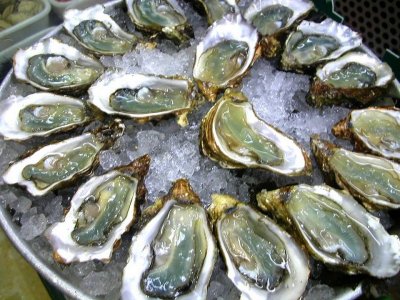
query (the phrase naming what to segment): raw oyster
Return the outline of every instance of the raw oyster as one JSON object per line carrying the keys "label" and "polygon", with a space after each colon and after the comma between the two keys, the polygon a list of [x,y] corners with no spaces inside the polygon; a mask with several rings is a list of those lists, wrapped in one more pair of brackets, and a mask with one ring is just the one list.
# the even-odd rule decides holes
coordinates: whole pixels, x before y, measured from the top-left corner
{"label": "raw oyster", "polygon": [[263,191],[257,195],[258,204],[261,209],[271,213],[296,231],[299,239],[315,257],[331,267],[351,274],[364,273],[377,277],[390,277],[396,275],[400,270],[400,241],[397,236],[388,234],[377,218],[370,214],[348,194],[334,189],[326,185],[310,186],[302,184],[295,186],[286,187],[273,191]]}
{"label": "raw oyster", "polygon": [[326,19],[320,23],[316,23],[308,21],[302,21],[295,32],[290,34],[286,41],[284,51],[282,55],[281,65],[284,70],[301,72],[314,69],[316,65],[335,59],[347,52],[362,45],[362,38],[358,33],[353,31],[348,27],[336,22],[331,19]]}
{"label": "raw oyster", "polygon": [[281,50],[283,41],[281,39],[286,37],[289,30],[297,23],[306,17],[314,7],[313,2],[309,0],[299,0],[295,1],[289,0],[263,0],[259,1],[255,1],[248,7],[244,13],[244,18],[255,27],[262,36],[261,43],[264,56],[268,58],[276,57]]}
{"label": "raw oyster", "polygon": [[207,16],[207,20],[209,25],[210,25],[216,21],[222,19],[225,15],[235,13],[240,13],[239,9],[237,5],[238,0],[197,0],[194,5],[198,4],[200,6]]}
{"label": "raw oyster", "polygon": [[207,114],[202,121],[200,135],[200,146],[203,153],[213,160],[218,162],[222,167],[234,169],[241,168],[264,168],[274,172],[290,176],[308,174],[311,170],[311,163],[307,154],[294,140],[260,119],[256,116],[252,106],[241,92],[236,92],[231,90],[227,90],[224,95],[211,109]]}
{"label": "raw oyster", "polygon": [[51,191],[73,182],[76,178],[90,172],[94,166],[98,163],[98,155],[100,151],[113,145],[114,141],[121,136],[124,130],[124,126],[121,122],[117,121],[110,125],[106,125],[91,133],[88,133],[56,143],[45,146],[35,151],[28,152],[21,160],[11,164],[3,175],[3,179],[6,184],[17,184],[26,187],[28,192],[35,196],[41,196]]}
{"label": "raw oyster", "polygon": [[184,12],[176,0],[125,0],[130,18],[137,27],[145,31],[160,33],[161,32],[169,38],[179,42],[187,42],[193,35],[193,31],[184,14]]}
{"label": "raw oyster", "polygon": [[335,181],[340,187],[348,190],[355,198],[359,200],[369,209],[379,208],[384,209],[394,208],[395,209],[400,208],[400,165],[384,158],[366,154],[352,152],[339,147],[327,141],[322,140],[317,136],[311,136],[311,146],[318,163],[323,171],[331,181]]}
{"label": "raw oyster", "polygon": [[90,119],[86,106],[81,100],[64,96],[61,96],[49,93],[36,93],[25,97],[19,96],[14,96],[0,103],[0,133],[5,139],[18,140],[25,140],[35,136],[47,136],[53,133],[61,131],[67,131],[72,129],[89,121]]}
{"label": "raw oyster", "polygon": [[342,104],[346,102],[354,103],[354,101],[365,105],[372,101],[377,99],[384,94],[388,86],[394,80],[394,75],[389,65],[365,53],[357,52],[353,52],[344,55],[338,59],[327,64],[317,70],[316,75],[311,85],[309,99],[310,104],[319,107],[323,105],[336,104]]}
{"label": "raw oyster", "polygon": [[94,177],[79,187],[71,201],[71,206],[63,221],[54,224],[47,230],[45,234],[53,248],[54,252],[53,256],[57,262],[68,264],[75,261],[83,262],[96,259],[108,262],[123,233],[127,231],[136,219],[138,208],[145,196],[144,177],[147,173],[150,161],[150,157],[146,155],[137,159],[128,165],[116,168],[103,175]]}
{"label": "raw oyster", "polygon": [[132,118],[140,122],[145,122],[151,119],[157,119],[169,114],[174,114],[178,116],[178,123],[183,126],[187,124],[187,115],[194,105],[194,101],[197,96],[194,84],[188,80],[180,77],[164,77],[136,74],[129,74],[121,72],[115,73],[107,73],[89,89],[89,98],[88,102],[95,106],[105,113],[112,115],[119,115]]}
{"label": "raw oyster", "polygon": [[80,91],[85,89],[93,83],[103,72],[103,66],[95,59],[83,54],[73,47],[62,43],[55,39],[51,38],[40,42],[24,50],[22,49],[17,52],[14,57],[14,72],[17,79],[28,83],[39,89],[46,91],[64,92],[67,91]]}
{"label": "raw oyster", "polygon": [[124,270],[121,295],[123,300],[133,299],[206,299],[208,285],[217,256],[217,249],[211,231],[208,226],[206,210],[200,204],[200,200],[190,187],[188,181],[181,179],[175,182],[168,195],[158,201],[144,212],[144,219],[153,218],[133,237],[129,255],[128,262]]}
{"label": "raw oyster", "polygon": [[210,26],[204,38],[197,47],[196,59],[193,71],[193,76],[197,82],[200,89],[208,100],[214,101],[218,91],[230,87],[237,85],[261,53],[257,44],[258,40],[257,30],[250,25],[239,15],[228,15]]}
{"label": "raw oyster", "polygon": [[101,5],[96,5],[84,10],[80,10],[72,9],[67,11],[64,15],[65,20],[63,24],[68,33],[87,49],[99,55],[106,55],[123,54],[131,49],[138,41],[138,37],[132,34],[125,32],[108,14],[104,13],[104,7]]}
{"label": "raw oyster", "polygon": [[242,294],[240,299],[244,300],[279,299],[299,299],[306,288],[310,271],[307,258],[302,250],[288,234],[268,218],[246,205],[227,195],[217,195],[212,195],[213,202],[209,209],[221,252],[226,263],[228,276]]}

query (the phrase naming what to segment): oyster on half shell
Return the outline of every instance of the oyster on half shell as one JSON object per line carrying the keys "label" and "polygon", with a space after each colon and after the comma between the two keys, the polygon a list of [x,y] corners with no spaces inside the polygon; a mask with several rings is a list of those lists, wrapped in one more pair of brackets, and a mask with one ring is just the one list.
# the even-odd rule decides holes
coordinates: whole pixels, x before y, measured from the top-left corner
{"label": "oyster on half shell", "polygon": [[270,125],[258,118],[254,111],[252,106],[241,92],[227,90],[224,95],[211,109],[207,114],[202,121],[200,133],[200,147],[204,155],[217,162],[223,167],[232,169],[247,168],[263,168],[281,174],[289,176],[294,176],[308,174],[311,170],[311,163],[310,159],[304,150],[292,139]]}
{"label": "oyster on half shell", "polygon": [[397,274],[400,270],[400,241],[397,236],[388,234],[377,218],[369,213],[348,194],[334,189],[326,185],[312,186],[302,184],[271,191],[264,190],[257,195],[258,204],[261,209],[274,215],[282,222],[295,231],[300,242],[304,244],[313,256],[327,265],[337,270],[346,272],[351,274],[364,273],[380,278],[391,277]]}
{"label": "oyster on half shell", "polygon": [[310,271],[307,256],[291,237],[270,219],[250,207],[227,195],[215,195],[211,196],[213,201],[208,210],[211,217],[215,233],[218,239],[219,247],[227,267],[227,275],[241,293],[241,300],[277,300],[281,299],[290,300],[299,299],[306,288]]}
{"label": "oyster on half shell", "polygon": [[208,24],[210,25],[216,21],[222,19],[226,14],[240,13],[239,8],[237,5],[238,0],[196,0],[194,5],[198,5],[202,7],[207,17]]}
{"label": "oyster on half shell", "polygon": [[193,192],[187,180],[181,179],[175,182],[168,195],[159,200],[143,212],[143,220],[148,221],[138,233],[133,237],[128,260],[123,274],[121,296],[122,300],[133,299],[206,299],[208,285],[217,257],[217,249],[211,231],[208,226],[207,213],[200,203],[200,198]]}
{"label": "oyster on half shell", "polygon": [[76,261],[82,262],[96,259],[108,262],[123,233],[127,231],[136,220],[138,208],[145,195],[144,179],[149,167],[150,159],[147,155],[137,159],[126,166],[118,167],[101,176],[95,176],[79,187],[71,201],[71,206],[63,221],[54,224],[46,230],[45,235],[53,247],[54,252],[53,256],[56,261],[67,264]]}

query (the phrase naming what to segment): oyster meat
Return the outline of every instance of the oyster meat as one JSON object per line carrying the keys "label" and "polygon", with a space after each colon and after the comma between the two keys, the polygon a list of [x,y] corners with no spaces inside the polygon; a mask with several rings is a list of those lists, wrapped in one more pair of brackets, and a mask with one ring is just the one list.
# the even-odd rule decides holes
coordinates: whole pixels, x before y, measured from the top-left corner
{"label": "oyster meat", "polygon": [[374,154],[398,161],[400,161],[400,110],[395,107],[370,107],[366,109],[353,110],[347,117],[336,124],[332,129],[332,133],[337,137],[354,140],[356,150],[370,152]]}
{"label": "oyster meat", "polygon": [[98,163],[98,155],[100,151],[109,147],[113,144],[116,139],[122,135],[125,126],[120,122],[115,122],[109,126],[106,125],[91,133],[88,133],[56,143],[45,146],[35,151],[32,151],[26,154],[23,159],[11,164],[3,175],[3,179],[6,184],[17,184],[26,187],[29,193],[35,196],[41,196],[51,191],[73,182],[76,178],[90,172],[94,166]]}
{"label": "oyster meat", "polygon": [[240,12],[238,7],[237,4],[238,0],[197,0],[194,5],[196,5],[196,4],[200,5],[207,16],[207,20],[209,25],[210,25],[216,21],[222,19],[225,15],[229,14],[238,13]]}
{"label": "oyster meat", "polygon": [[218,162],[222,167],[235,169],[236,168],[264,168],[274,172],[290,176],[308,174],[311,170],[311,163],[307,154],[294,140],[260,119],[256,115],[251,105],[242,93],[230,90],[227,90],[224,95],[211,109],[207,114],[202,121],[200,135],[200,146],[203,153],[213,160]]}
{"label": "oyster meat", "polygon": [[263,0],[259,1],[253,1],[249,6],[244,13],[244,18],[255,27],[262,36],[261,43],[264,57],[271,58],[276,57],[279,52],[281,52],[282,44],[282,38],[286,37],[289,30],[297,23],[306,17],[314,7],[313,1],[307,0],[299,0],[295,1],[287,0]]}
{"label": "oyster meat", "polygon": [[55,39],[51,38],[40,42],[26,49],[18,50],[14,57],[14,74],[18,80],[29,83],[35,87],[45,91],[64,92],[72,91],[71,92],[84,90],[94,82],[103,72],[103,67],[98,61],[91,57],[84,55],[76,49]]}
{"label": "oyster meat", "polygon": [[45,234],[54,250],[53,256],[56,261],[67,264],[76,261],[82,262],[96,259],[108,262],[115,247],[120,239],[122,234],[127,231],[136,219],[138,207],[144,198],[145,190],[143,178],[149,169],[150,158],[146,155],[137,159],[128,165],[116,168],[103,175],[94,177],[79,187],[71,201],[71,206],[63,221],[54,224],[48,228]]}
{"label": "oyster meat", "polygon": [[310,271],[306,255],[291,237],[270,219],[228,195],[217,195],[212,195],[213,201],[209,211],[222,254],[227,267],[227,275],[242,294],[240,299],[244,300],[281,299],[299,299],[306,288]]}
{"label": "oyster meat", "polygon": [[362,202],[367,208],[372,209],[378,208],[383,209],[395,209],[400,208],[400,165],[387,159],[371,155],[349,151],[321,139],[317,136],[312,136],[311,141],[311,146],[318,163],[323,171],[331,181],[335,181],[340,187],[348,190],[354,197]]}
{"label": "oyster meat", "polygon": [[123,30],[109,15],[104,12],[104,7],[101,5],[95,5],[95,6],[82,10],[72,9],[67,11],[64,15],[64,21],[63,25],[67,32],[79,42],[83,46],[90,51],[100,55],[108,55],[123,54],[131,50],[134,45],[138,42],[138,37]]}
{"label": "oyster meat", "polygon": [[263,191],[257,195],[258,204],[261,209],[276,216],[289,227],[295,230],[299,239],[314,257],[331,267],[351,274],[364,273],[381,278],[395,276],[400,270],[400,239],[395,235],[389,235],[377,218],[370,214],[348,194],[334,189],[326,185],[312,186],[302,184],[271,191]]}
{"label": "oyster meat", "polygon": [[313,81],[310,89],[309,100],[310,104],[318,107],[323,105],[336,104],[342,104],[348,102],[352,104],[355,102],[365,105],[377,99],[383,95],[387,89],[388,85],[394,80],[394,74],[389,65],[365,53],[357,52],[351,52],[317,69],[316,76]]}
{"label": "oyster meat", "polygon": [[217,249],[211,231],[208,226],[207,213],[200,204],[200,200],[186,180],[181,179],[175,182],[168,195],[158,201],[144,212],[144,219],[152,219],[133,237],[129,255],[128,262],[124,270],[121,295],[123,300],[134,299],[206,299],[208,285],[217,257]]}
{"label": "oyster meat", "polygon": [[226,16],[209,27],[206,35],[197,47],[196,54],[196,59],[193,71],[193,76],[197,82],[200,89],[209,101],[215,101],[218,91],[237,85],[259,56],[258,37],[257,30],[250,25],[239,15],[235,15],[231,14]]}
{"label": "oyster meat", "polygon": [[137,27],[145,31],[158,33],[162,33],[169,38],[181,43],[189,40],[193,35],[193,31],[185,16],[184,12],[176,0],[125,0],[130,18]]}
{"label": "oyster meat", "polygon": [[47,136],[53,133],[61,131],[67,131],[73,129],[78,126],[87,123],[90,119],[86,105],[81,100],[64,96],[61,96],[49,93],[36,93],[25,97],[19,96],[14,96],[0,103],[0,133],[6,139],[17,140],[19,141],[28,139],[34,136]]}
{"label": "oyster meat", "polygon": [[188,80],[180,77],[164,77],[136,74],[129,74],[118,72],[116,73],[107,73],[89,89],[89,98],[88,102],[95,106],[105,113],[112,115],[119,115],[132,118],[140,122],[144,122],[156,118],[160,118],[165,115],[174,114],[178,116],[178,123],[183,126],[187,123],[186,115],[193,107],[197,95],[194,84]]}
{"label": "oyster meat", "polygon": [[320,23],[316,23],[309,21],[302,21],[295,31],[289,35],[286,41],[284,51],[282,55],[281,65],[284,70],[302,72],[309,70],[313,70],[317,65],[337,58],[349,51],[362,45],[362,39],[359,33],[353,31],[348,27],[342,24],[336,22],[331,19],[326,19]]}

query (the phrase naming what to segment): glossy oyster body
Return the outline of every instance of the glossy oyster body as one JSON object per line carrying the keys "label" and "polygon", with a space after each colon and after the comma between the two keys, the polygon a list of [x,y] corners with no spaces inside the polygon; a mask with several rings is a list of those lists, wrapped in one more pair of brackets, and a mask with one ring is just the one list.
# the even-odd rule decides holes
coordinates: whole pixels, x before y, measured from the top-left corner
{"label": "glossy oyster body", "polygon": [[26,187],[27,191],[34,196],[41,196],[51,191],[71,183],[78,177],[90,172],[94,166],[98,163],[98,155],[100,151],[111,146],[114,142],[122,133],[124,128],[122,123],[116,122],[110,126],[106,125],[91,133],[88,133],[59,142],[42,147],[35,151],[28,152],[21,160],[11,164],[3,175],[3,179],[6,184],[17,184]]}
{"label": "glossy oyster body", "polygon": [[244,18],[256,28],[262,37],[261,42],[262,49],[264,57],[271,58],[276,57],[281,51],[283,41],[281,40],[286,37],[290,29],[296,24],[297,24],[308,15],[314,6],[312,1],[306,0],[293,1],[287,0],[262,0],[252,2],[244,13]]}
{"label": "glossy oyster body", "polygon": [[128,9],[128,13],[135,26],[145,31],[156,33],[162,33],[168,37],[180,43],[188,41],[193,35],[193,31],[191,26],[188,22],[184,12],[176,0],[125,0]]}
{"label": "glossy oyster body", "polygon": [[358,33],[353,31],[348,27],[336,22],[331,19],[326,19],[320,23],[316,23],[309,21],[302,21],[295,31],[289,35],[286,41],[284,50],[281,61],[281,65],[284,70],[291,71],[302,72],[314,69],[318,65],[337,58],[349,51],[362,45],[362,38]]}
{"label": "glossy oyster body", "polygon": [[229,14],[238,13],[239,9],[237,5],[238,0],[197,0],[194,5],[196,5],[201,6],[207,17],[208,24],[210,25],[216,21],[222,19],[225,15]]}
{"label": "glossy oyster body", "polygon": [[206,299],[208,285],[217,256],[217,249],[211,231],[208,226],[207,213],[200,204],[200,199],[194,193],[186,180],[180,179],[174,185],[167,196],[159,200],[144,212],[144,220],[149,220],[147,224],[133,237],[127,265],[124,270],[121,294],[122,299]]}
{"label": "glossy oyster body", "polygon": [[309,97],[309,102],[313,105],[318,107],[323,105],[352,103],[365,105],[382,96],[385,92],[388,86],[394,80],[394,75],[389,65],[365,53],[357,52],[351,52],[317,69],[316,75],[311,85]]}
{"label": "glossy oyster body", "polygon": [[311,169],[311,163],[309,158],[305,151],[292,139],[270,125],[259,119],[245,96],[240,92],[228,90],[225,94],[211,109],[207,114],[202,121],[200,135],[200,147],[203,153],[213,160],[218,162],[222,167],[234,169],[247,168],[263,168],[281,174],[292,176],[307,174]]}
{"label": "glossy oyster body", "polygon": [[348,194],[334,189],[326,185],[312,186],[302,184],[294,186],[286,187],[273,191],[263,191],[257,195],[258,204],[261,209],[276,216],[289,227],[295,230],[299,239],[313,256],[327,265],[340,271],[344,271],[351,274],[364,273],[381,278],[395,276],[400,270],[400,241],[397,236],[388,234],[377,218],[370,214]]}
{"label": "glossy oyster body", "polygon": [[36,93],[25,97],[19,96],[14,96],[0,103],[0,133],[6,139],[22,141],[35,136],[47,136],[53,133],[70,130],[86,123],[91,119],[87,108],[83,101],[74,98],[48,93]]}
{"label": "glossy oyster body", "polygon": [[336,136],[341,138],[353,140],[357,151],[371,152],[372,153],[392,160],[400,161],[400,110],[395,107],[369,107],[369,108],[357,110],[353,110],[347,117],[336,124],[332,129],[332,133]]}
{"label": "glossy oyster body", "polygon": [[94,82],[103,72],[103,67],[98,61],[93,58],[83,54],[73,47],[60,42],[52,38],[37,43],[26,49],[22,49],[17,52],[14,57],[14,72],[17,79],[21,81],[29,83],[35,87],[45,91],[64,92],[75,92],[84,90]]}
{"label": "glossy oyster body", "polygon": [[310,271],[306,255],[290,236],[270,219],[246,205],[227,195],[212,195],[213,202],[209,209],[219,246],[227,267],[227,275],[242,294],[240,299],[246,300],[271,299],[299,299],[306,288]]}
{"label": "glossy oyster body", "polygon": [[250,25],[239,15],[235,15],[231,14],[214,23],[209,28],[205,36],[196,48],[196,59],[193,71],[193,75],[200,89],[209,101],[215,101],[218,91],[231,87],[238,85],[260,54],[259,48],[257,44],[258,40],[257,30]]}
{"label": "glossy oyster body", "polygon": [[341,188],[346,189],[357,199],[361,201],[367,208],[372,209],[380,208],[381,209],[393,209],[400,208],[400,165],[389,160],[381,157],[349,151],[339,147],[327,141],[321,139],[317,136],[312,136],[311,141],[311,146],[318,163],[323,171],[331,181],[335,181]]}
{"label": "glossy oyster body", "polygon": [[72,9],[67,11],[64,16],[64,21],[63,25],[67,32],[79,42],[83,46],[90,51],[100,55],[112,55],[123,54],[131,50],[134,45],[138,42],[138,37],[123,30],[108,14],[104,13],[104,7],[101,5],[96,5],[87,9],[83,10]]}
{"label": "glossy oyster body", "polygon": [[178,77],[164,77],[136,74],[129,74],[118,72],[116,73],[107,73],[89,89],[89,98],[88,102],[107,114],[114,115],[118,115],[132,118],[140,122],[145,122],[151,119],[158,119],[166,115],[174,114],[178,116],[178,123],[185,126],[187,122],[186,116],[193,107],[197,95],[194,84],[186,79]]}
{"label": "glossy oyster body", "polygon": [[136,219],[139,204],[144,200],[145,189],[143,178],[148,171],[150,158],[144,155],[126,166],[119,167],[103,175],[94,177],[79,187],[71,201],[71,206],[63,221],[52,225],[45,234],[53,248],[55,260],[62,263],[70,263],[76,261],[82,262],[95,259],[108,262],[123,233],[127,231]]}

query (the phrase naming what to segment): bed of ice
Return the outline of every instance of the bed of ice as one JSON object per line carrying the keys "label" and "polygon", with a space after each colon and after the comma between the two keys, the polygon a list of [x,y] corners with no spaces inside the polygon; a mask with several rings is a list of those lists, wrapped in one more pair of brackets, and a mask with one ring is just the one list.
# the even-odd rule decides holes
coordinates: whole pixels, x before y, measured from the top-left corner
{"label": "bed of ice", "polygon": [[[94,171],[98,175],[117,166],[125,164],[146,153],[150,154],[152,161],[146,181],[148,192],[146,206],[169,190],[172,182],[179,178],[187,178],[204,203],[208,204],[212,193],[229,193],[244,201],[250,201],[261,188],[272,188],[293,183],[322,183],[322,178],[314,162],[314,174],[309,177],[288,178],[260,170],[249,170],[235,171],[223,169],[217,164],[200,154],[198,143],[199,127],[200,121],[212,104],[205,104],[189,116],[189,125],[183,129],[178,126],[173,118],[143,125],[139,125],[125,119],[126,131],[112,149],[104,151],[100,154],[100,166]],[[63,266],[53,262],[49,245],[43,236],[43,232],[52,224],[62,220],[64,209],[68,207],[70,198],[83,180],[70,188],[54,192],[44,197],[34,198],[20,188],[5,186],[1,181],[0,202],[11,212],[14,222],[20,225],[19,233],[42,259],[53,266],[56,271],[89,295],[103,297],[107,299],[118,299],[122,273],[133,231],[124,235],[121,246],[114,254],[109,264],[94,261]],[[278,71],[272,63],[259,58],[240,87],[252,103],[257,114],[264,120],[292,136],[309,152],[309,138],[311,134],[318,133],[333,139],[330,133],[330,127],[347,114],[347,109],[337,107],[318,109],[308,106],[305,101],[310,78],[306,76]],[[122,69],[128,72],[137,72],[151,74],[191,76],[194,61],[196,45],[205,34],[206,26],[205,20],[184,3],[185,8],[195,29],[195,38],[187,47],[179,49],[169,41],[161,41],[155,49],[139,46],[133,51],[122,56],[102,57],[101,62],[109,69]],[[66,138],[73,134],[77,135],[82,132],[78,130],[70,134],[60,134],[55,137],[36,139],[22,143],[0,141],[0,173],[3,173],[8,163],[29,149],[56,139]],[[239,293],[225,275],[223,262],[219,258],[208,291],[208,299],[238,299]],[[26,95],[36,91],[28,85],[18,83],[13,79],[0,99],[4,99],[11,95]],[[333,295],[335,291],[323,284],[310,290],[309,299],[319,299],[315,295]],[[118,9],[111,13],[120,23],[132,30],[132,24],[120,14],[122,10]],[[72,39],[61,33],[59,38],[71,44],[76,44]],[[95,122],[87,130],[99,124]]]}

